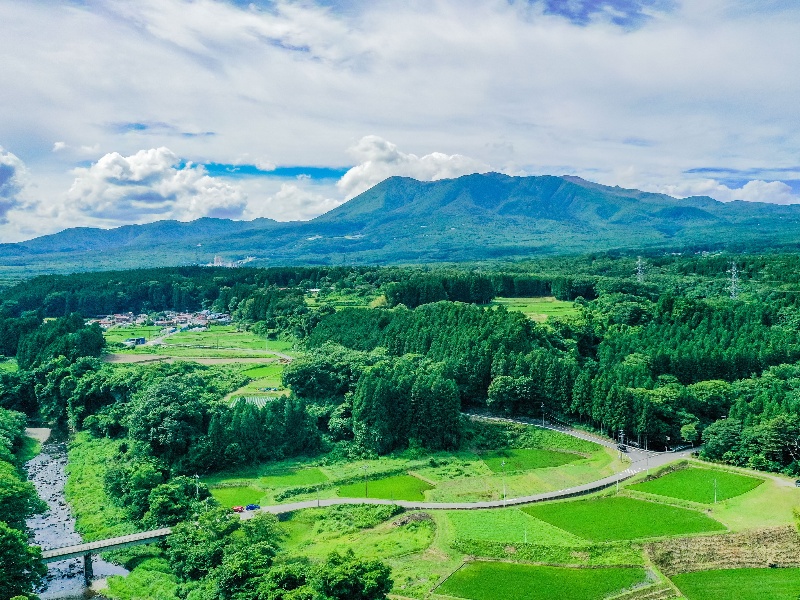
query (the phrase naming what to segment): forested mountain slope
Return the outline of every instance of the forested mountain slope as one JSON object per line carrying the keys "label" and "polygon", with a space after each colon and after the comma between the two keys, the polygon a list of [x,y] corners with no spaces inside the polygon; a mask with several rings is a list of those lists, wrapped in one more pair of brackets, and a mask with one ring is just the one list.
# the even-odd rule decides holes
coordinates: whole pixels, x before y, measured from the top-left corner
{"label": "forested mountain slope", "polygon": [[217,254],[230,261],[254,256],[253,266],[292,264],[393,264],[413,262],[457,262],[637,248],[669,249],[756,249],[795,244],[800,227],[800,207],[741,202],[722,203],[707,197],[679,198],[599,185],[574,177],[515,177],[491,173],[430,182],[393,176],[333,210],[310,221],[283,223],[263,219],[247,222],[205,218],[190,223],[164,222],[106,230],[74,229],[17,244],[0,245],[0,266],[8,277],[23,270],[34,273],[207,263]]}

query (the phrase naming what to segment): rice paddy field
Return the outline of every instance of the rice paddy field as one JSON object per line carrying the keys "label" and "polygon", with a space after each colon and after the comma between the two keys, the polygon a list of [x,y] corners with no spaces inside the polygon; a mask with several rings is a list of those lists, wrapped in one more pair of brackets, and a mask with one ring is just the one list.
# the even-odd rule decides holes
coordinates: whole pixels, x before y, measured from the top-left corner
{"label": "rice paddy field", "polygon": [[147,341],[158,336],[163,329],[161,326],[117,326],[104,331],[104,336],[107,343],[118,343],[130,338],[144,337]]}
{"label": "rice paddy field", "polygon": [[551,297],[510,298],[498,297],[491,302],[491,306],[504,306],[507,310],[521,312],[533,320],[539,322],[544,322],[550,317],[564,317],[573,315],[578,313],[573,302],[561,301]]}
{"label": "rice paddy field", "polygon": [[563,502],[535,504],[522,509],[525,513],[580,537],[596,542],[682,535],[726,530],[725,526],[700,512],[668,505],[618,496]]}
{"label": "rice paddy field", "polygon": [[579,453],[568,453],[551,450],[535,449],[511,449],[492,452],[481,457],[483,461],[493,473],[522,471],[541,468],[556,467],[583,459]]}
{"label": "rice paddy field", "polygon": [[436,590],[437,594],[469,600],[551,600],[557,598],[567,598],[571,600],[597,600],[645,581],[646,575],[643,568],[611,568],[587,569],[529,565],[499,562],[485,562],[477,561],[468,563],[454,573]]}
{"label": "rice paddy field", "polygon": [[688,600],[796,600],[800,597],[800,568],[764,568],[760,569],[746,568],[705,571],[686,573],[673,576],[672,580]]}
{"label": "rice paddy field", "polygon": [[416,477],[406,474],[392,476],[376,479],[370,482],[367,476],[363,482],[356,482],[338,487],[338,493],[339,497],[358,498],[375,498],[395,500],[421,501],[425,499],[424,492],[434,487],[434,486]]}
{"label": "rice paddy field", "polygon": [[710,505],[716,501],[722,501],[742,495],[763,484],[764,480],[724,470],[689,467],[684,469],[676,470],[657,478],[630,486],[631,489],[657,495],[691,501]]}

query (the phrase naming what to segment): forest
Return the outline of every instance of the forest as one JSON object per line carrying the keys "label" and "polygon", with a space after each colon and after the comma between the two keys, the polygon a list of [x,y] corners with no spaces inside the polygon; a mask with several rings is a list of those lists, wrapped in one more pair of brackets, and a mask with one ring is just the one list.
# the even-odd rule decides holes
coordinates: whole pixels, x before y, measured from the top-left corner
{"label": "forest", "polygon": [[[0,547],[24,547],[24,519],[42,508],[19,470],[25,423],[48,425],[65,438],[78,434],[120,442],[102,483],[109,496],[138,527],[179,526],[192,513],[204,527],[179,529],[168,548],[189,599],[234,598],[267,598],[381,598],[392,587],[386,567],[346,555],[331,555],[325,562],[274,566],[281,538],[270,518],[241,525],[215,507],[208,490],[191,476],[290,457],[328,454],[332,460],[383,455],[412,447],[457,450],[464,445],[467,411],[558,420],[657,449],[703,444],[699,454],[706,460],[799,476],[800,468],[800,315],[800,255],[660,255],[643,257],[603,254],[514,264],[432,268],[365,267],[245,269],[179,268],[42,276],[4,290],[0,307],[0,353],[17,366],[0,372]],[[188,362],[155,365],[111,364],[101,359],[109,351],[100,328],[87,319],[116,312],[155,314],[164,310],[204,310],[229,313],[238,327],[294,343],[302,352],[283,370],[283,383],[291,392],[261,406],[222,400],[247,382],[239,369]],[[573,302],[571,314],[539,322],[492,302],[497,298],[544,297]],[[33,549],[15,555],[28,557],[25,585],[14,592],[29,593],[41,574]],[[264,547],[261,564],[245,560],[244,547]]]}

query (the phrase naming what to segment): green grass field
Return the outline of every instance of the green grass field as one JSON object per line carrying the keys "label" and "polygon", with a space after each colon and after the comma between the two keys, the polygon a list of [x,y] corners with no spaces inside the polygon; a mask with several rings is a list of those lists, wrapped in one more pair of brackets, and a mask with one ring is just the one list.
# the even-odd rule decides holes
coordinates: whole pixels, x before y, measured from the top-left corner
{"label": "green grass field", "polygon": [[[252,379],[246,385],[238,389],[229,395],[229,398],[251,397],[273,397],[287,395],[291,392],[282,386],[282,375],[285,365],[276,361],[275,363],[261,365],[256,365],[243,369],[242,374]],[[277,388],[277,391],[271,390],[265,390],[265,388]]]}
{"label": "green grass field", "polygon": [[223,507],[244,506],[251,503],[260,504],[265,496],[264,492],[256,488],[249,486],[237,486],[233,487],[210,488],[211,494]]}
{"label": "green grass field", "polygon": [[264,475],[259,479],[259,483],[267,487],[274,488],[295,486],[312,485],[326,482],[330,479],[318,468],[312,467],[285,471],[280,471]]}
{"label": "green grass field", "polygon": [[762,569],[749,568],[743,569],[714,570],[680,574],[671,578],[688,600],[797,600],[800,596],[800,569],[795,568],[779,569]]}
{"label": "green grass field", "polygon": [[215,325],[204,331],[191,331],[179,332],[164,339],[165,346],[190,346],[218,349],[263,350],[280,351],[289,350],[293,343],[279,340],[267,340],[249,331],[242,331],[233,326]]}
{"label": "green grass field", "polygon": [[144,337],[148,340],[158,335],[164,328],[160,326],[121,326],[114,327],[104,331],[104,337],[108,343],[118,343],[130,338]]}
{"label": "green grass field", "polygon": [[501,542],[555,545],[568,545],[585,543],[582,539],[570,533],[531,516],[517,508],[464,511],[445,511],[456,538]]}
{"label": "green grass field", "polygon": [[539,322],[545,321],[550,317],[560,317],[573,315],[578,312],[574,306],[573,302],[561,301],[557,300],[553,297],[508,298],[497,297],[490,304],[494,306],[504,306],[507,310],[521,312],[533,320]]}
{"label": "green grass field", "polygon": [[0,360],[0,373],[7,372],[15,372],[19,369],[16,360],[17,359],[7,359],[5,360]]}
{"label": "green grass field", "polygon": [[507,449],[488,453],[481,458],[493,473],[520,471],[559,466],[580,460],[583,456],[575,454],[542,449]]}
{"label": "green grass field", "polygon": [[722,524],[697,511],[623,497],[609,497],[586,500],[533,505],[522,509],[526,513],[576,535],[592,541],[610,541],[718,531],[726,529]]}
{"label": "green grass field", "polygon": [[435,487],[418,478],[410,475],[396,475],[372,480],[368,479],[366,485],[364,481],[343,485],[338,488],[339,497],[358,498],[375,498],[399,500],[425,500],[424,492]]}
{"label": "green grass field", "polygon": [[716,500],[721,501],[736,497],[752,490],[765,482],[761,479],[721,470],[690,467],[671,472],[655,479],[630,486],[631,489],[653,494],[707,504],[714,504],[716,482]]}
{"label": "green grass field", "polygon": [[436,589],[436,593],[471,600],[551,600],[555,598],[564,598],[570,600],[599,600],[615,592],[620,592],[645,580],[645,571],[640,568],[614,568],[582,569],[538,566],[497,562],[471,562],[459,569]]}

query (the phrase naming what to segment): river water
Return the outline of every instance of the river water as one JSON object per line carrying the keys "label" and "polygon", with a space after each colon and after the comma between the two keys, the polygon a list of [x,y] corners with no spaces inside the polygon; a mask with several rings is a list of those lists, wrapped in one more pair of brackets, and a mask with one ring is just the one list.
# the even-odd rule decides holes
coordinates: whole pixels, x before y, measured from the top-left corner
{"label": "river water", "polygon": [[[30,518],[26,523],[33,534],[32,543],[46,549],[61,547],[81,543],[82,539],[75,529],[75,520],[72,516],[64,494],[66,479],[65,469],[68,462],[65,443],[49,442],[42,445],[42,452],[26,464],[29,479],[35,486],[39,495],[49,506],[49,511]],[[78,558],[49,563],[45,587],[36,592],[43,600],[60,599],[76,599],[90,597],[101,598],[89,590],[84,589],[83,558]],[[121,567],[103,560],[99,556],[93,555],[93,570],[95,579],[102,579],[110,575],[124,575],[129,572]]]}

